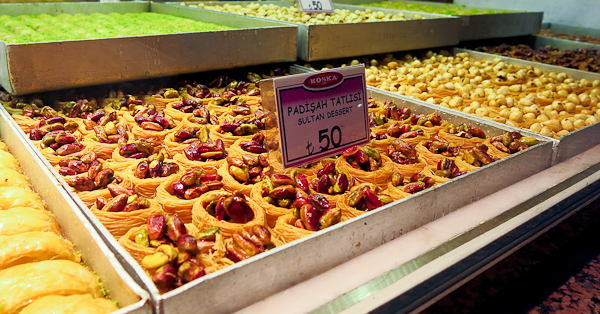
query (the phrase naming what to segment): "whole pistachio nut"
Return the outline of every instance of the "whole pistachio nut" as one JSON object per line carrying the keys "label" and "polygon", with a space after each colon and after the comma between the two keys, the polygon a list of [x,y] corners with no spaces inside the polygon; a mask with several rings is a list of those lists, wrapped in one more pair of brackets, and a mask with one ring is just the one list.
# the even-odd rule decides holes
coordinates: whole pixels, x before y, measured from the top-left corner
{"label": "whole pistachio nut", "polygon": [[376,194],[369,189],[366,189],[364,198],[366,206],[367,206],[368,210],[373,210],[384,205],[383,203]]}
{"label": "whole pistachio nut", "polygon": [[78,174],[78,172],[72,169],[65,167],[61,167],[59,170],[60,175],[65,176],[70,176]]}
{"label": "whole pistachio nut", "polygon": [[492,157],[489,155],[482,149],[478,147],[475,147],[472,151],[474,154],[477,160],[478,160],[484,165],[486,165],[491,163],[494,161]]}
{"label": "whole pistachio nut", "polygon": [[168,236],[173,242],[177,242],[180,236],[184,234],[188,234],[184,224],[181,220],[177,215],[170,215],[167,219],[167,232]]}
{"label": "whole pistachio nut", "polygon": [[306,204],[300,208],[300,218],[306,230],[313,231],[318,231],[320,227],[319,219],[320,219],[319,215],[316,209],[310,204]]}
{"label": "whole pistachio nut", "polygon": [[425,183],[421,182],[422,181],[418,181],[416,182],[412,182],[405,185],[402,189],[404,192],[412,194],[416,193],[425,189]]}
{"label": "whole pistachio nut", "polygon": [[55,142],[61,144],[70,144],[76,141],[76,137],[72,134],[67,132],[62,132],[58,134],[57,134],[54,139]]}
{"label": "whole pistachio nut", "polygon": [[287,185],[294,185],[295,183],[293,179],[288,176],[283,174],[275,174],[271,177],[271,181],[274,186]]}
{"label": "whole pistachio nut", "polygon": [[392,185],[396,187],[404,184],[404,178],[403,174],[397,171],[395,171],[392,176],[391,181]]}
{"label": "whole pistachio nut", "polygon": [[342,213],[340,208],[333,208],[328,210],[323,214],[319,220],[320,225],[320,229],[323,229],[338,223],[340,222]]}
{"label": "whole pistachio nut", "polygon": [[502,144],[507,147],[512,143],[514,139],[511,132],[507,132],[502,135]]}
{"label": "whole pistachio nut", "polygon": [[196,239],[194,236],[188,234],[184,234],[179,237],[179,239],[177,242],[177,247],[178,247],[180,251],[184,251],[193,254],[196,252],[197,248]]}
{"label": "whole pistachio nut", "polygon": [[200,278],[206,274],[204,269],[202,268],[198,265],[190,261],[187,261],[182,264],[181,265],[178,270],[178,274],[179,278],[181,278],[184,283],[190,282],[196,279]]}
{"label": "whole pistachio nut", "polygon": [[137,151],[151,155],[154,153],[155,148],[153,144],[147,141],[143,140],[134,140],[133,143]]}
{"label": "whole pistachio nut", "polygon": [[354,154],[354,158],[357,163],[361,165],[369,163],[369,157],[363,150],[359,150]]}
{"label": "whole pistachio nut", "polygon": [[244,160],[240,158],[239,158],[229,155],[226,159],[228,163],[230,166],[243,167],[245,164]]}
{"label": "whole pistachio nut", "polygon": [[207,187],[209,191],[220,190],[222,187],[223,189],[224,184],[222,181],[218,180],[213,180],[211,181],[205,181],[203,184]]}
{"label": "whole pistachio nut", "polygon": [[297,187],[303,190],[308,193],[310,191],[309,186],[308,180],[307,180],[306,176],[300,173],[299,173],[294,176],[295,184]]}
{"label": "whole pistachio nut", "polygon": [[362,201],[365,195],[365,191],[367,188],[367,186],[363,185],[357,188],[348,196],[347,200],[347,204],[352,207],[356,207],[357,204],[361,201]]}
{"label": "whole pistachio nut", "polygon": [[164,244],[159,246],[156,250],[157,253],[160,252],[164,253],[168,258],[168,261],[171,262],[177,259],[179,252],[177,248],[171,245],[167,244]]}
{"label": "whole pistachio nut", "polygon": [[199,182],[202,175],[202,170],[198,169],[194,169],[194,170],[188,172],[181,177],[180,181],[185,187],[189,187]]}
{"label": "whole pistachio nut", "polygon": [[215,241],[216,239],[216,235],[221,232],[219,227],[210,227],[212,228],[205,229],[200,231],[196,233],[194,237],[198,240],[202,240]]}
{"label": "whole pistachio nut", "polygon": [[103,211],[112,212],[121,212],[127,203],[127,198],[129,198],[125,195],[118,195],[111,200],[104,206]]}
{"label": "whole pistachio nut", "polygon": [[357,146],[352,146],[352,147],[345,149],[342,153],[343,156],[347,157],[354,156],[355,154],[359,149],[359,147]]}
{"label": "whole pistachio nut", "polygon": [[64,156],[79,152],[84,148],[81,144],[74,143],[70,143],[72,144],[66,144],[62,146],[59,147],[56,151],[57,155],[62,156]]}
{"label": "whole pistachio nut", "polygon": [[106,205],[108,202],[108,200],[106,198],[102,197],[98,197],[96,200],[95,204],[98,210],[102,210]]}
{"label": "whole pistachio nut", "polygon": [[[93,160],[89,165],[87,172],[88,178],[92,179],[90,180],[95,180],[99,173],[103,170],[103,167],[102,162],[101,164],[99,160]],[[114,195],[112,196],[117,196],[115,195]]]}
{"label": "whole pistachio nut", "polygon": [[128,197],[134,194],[132,189],[130,189],[117,184],[118,183],[111,183],[107,185],[107,187],[111,195],[111,196],[115,197],[119,195],[124,194]]}
{"label": "whole pistachio nut", "polygon": [[93,152],[88,153],[81,156],[80,161],[87,165],[90,165],[93,161],[97,159],[97,155]]}
{"label": "whole pistachio nut", "polygon": [[253,234],[259,242],[263,245],[267,245],[273,242],[271,240],[271,235],[269,231],[265,226],[259,225],[254,225],[252,229]]}
{"label": "whole pistachio nut", "polygon": [[162,173],[162,169],[163,163],[157,160],[153,160],[149,165],[149,173],[151,178],[155,178],[160,177],[160,176]]}
{"label": "whole pistachio nut", "polygon": [[136,143],[129,143],[120,147],[119,152],[120,155],[123,156],[128,156],[132,154],[136,153],[139,151],[137,147]]}
{"label": "whole pistachio nut", "polygon": [[161,172],[160,177],[167,177],[178,172],[179,170],[179,166],[177,163],[171,162],[167,162],[169,163],[163,163],[162,169]]}
{"label": "whole pistachio nut", "polygon": [[233,234],[232,239],[234,243],[246,253],[246,255],[250,256],[254,256],[258,253],[258,249],[254,243],[245,237],[239,232],[237,232]]}
{"label": "whole pistachio nut", "polygon": [[259,165],[258,157],[253,156],[249,155],[243,155],[242,157],[243,163],[244,163],[251,167],[255,167]]}
{"label": "whole pistachio nut", "polygon": [[45,135],[44,136],[41,141],[43,142],[40,142],[46,146],[48,146],[55,142],[55,140],[56,134],[52,134],[52,132],[50,132]]}
{"label": "whole pistachio nut", "polygon": [[148,219],[147,225],[147,229],[149,237],[152,240],[157,240],[163,237],[164,234],[167,229],[167,222],[164,216],[162,215],[151,215]]}
{"label": "whole pistachio nut", "polygon": [[328,200],[323,195],[317,194],[311,194],[310,193],[309,198],[312,202],[313,205],[316,209],[324,211],[330,208],[331,206]]}
{"label": "whole pistachio nut", "polygon": [[291,185],[284,185],[274,188],[268,195],[276,199],[280,199],[291,198],[295,196],[295,188]]}
{"label": "whole pistachio nut", "polygon": [[324,165],[324,167],[320,170],[318,171],[317,176],[319,178],[323,176],[328,175],[334,172],[335,170],[335,163],[333,162],[328,162],[328,163]]}
{"label": "whole pistachio nut", "polygon": [[185,252],[179,252],[176,262],[177,265],[180,265],[187,261],[191,259],[192,257],[189,253]]}
{"label": "whole pistachio nut", "polygon": [[143,258],[141,263],[144,268],[149,269],[153,269],[161,267],[169,262],[169,258],[168,257],[165,253],[161,252],[157,252],[155,253],[147,256]]}
{"label": "whole pistachio nut", "polygon": [[240,197],[234,196],[231,201],[228,207],[225,208],[227,214],[230,218],[230,222],[235,223],[246,223],[254,218],[254,214],[252,210],[245,200]]}
{"label": "whole pistachio nut", "polygon": [[250,176],[248,171],[246,167],[243,168],[232,165],[228,168],[230,173],[237,181],[244,183],[248,181]]}
{"label": "whole pistachio nut", "polygon": [[536,138],[524,136],[519,139],[520,142],[526,144],[528,146],[532,146],[536,144],[537,142]]}
{"label": "whole pistachio nut", "polygon": [[147,161],[142,161],[137,165],[135,170],[134,171],[134,175],[136,178],[143,179],[148,178],[150,175],[150,167]]}
{"label": "whole pistachio nut", "polygon": [[315,190],[319,193],[328,193],[330,186],[331,188],[331,183],[328,176],[326,175],[321,177],[320,177],[317,182],[316,188]]}
{"label": "whole pistachio nut", "polygon": [[72,159],[68,161],[67,166],[69,168],[77,172],[78,173],[84,173],[88,171],[88,169],[87,165],[80,161],[81,160]]}
{"label": "whole pistachio nut", "polygon": [[207,185],[203,184],[199,184],[199,185],[189,188],[184,192],[184,199],[193,199],[197,198],[208,191],[209,191],[209,189]]}
{"label": "whole pistachio nut", "polygon": [[386,194],[378,194],[378,196],[381,201],[384,205],[387,204],[388,204],[394,201],[394,199],[390,196]]}
{"label": "whole pistachio nut", "polygon": [[234,262],[238,262],[246,259],[250,257],[245,251],[233,244],[234,243],[226,242],[227,257]]}
{"label": "whole pistachio nut", "polygon": [[155,283],[157,287],[162,288],[169,288],[174,286],[177,281],[177,270],[172,265],[168,264],[158,269],[152,277],[153,282]]}
{"label": "whole pistachio nut", "polygon": [[114,170],[113,170],[109,168],[101,171],[99,172],[94,181],[95,186],[99,188],[103,188],[106,186],[113,180],[114,176]]}
{"label": "whole pistachio nut", "polygon": [[150,241],[147,229],[144,227],[142,228],[141,228],[135,236],[135,243],[142,246],[147,247],[151,246],[150,245]]}
{"label": "whole pistachio nut", "polygon": [[268,158],[266,154],[260,154],[258,157],[258,161],[261,167],[268,167],[269,165]]}

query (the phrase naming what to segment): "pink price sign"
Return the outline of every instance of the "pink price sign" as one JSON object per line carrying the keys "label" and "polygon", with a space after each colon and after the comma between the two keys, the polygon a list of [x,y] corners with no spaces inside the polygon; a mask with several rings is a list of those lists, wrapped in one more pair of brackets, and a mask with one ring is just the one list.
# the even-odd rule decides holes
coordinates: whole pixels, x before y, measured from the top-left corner
{"label": "pink price sign", "polygon": [[273,79],[273,88],[275,93],[279,130],[281,141],[282,164],[286,168],[296,166],[312,162],[331,155],[337,154],[349,147],[356,145],[361,145],[369,142],[369,130],[364,65],[358,65],[312,73],[295,75]]}

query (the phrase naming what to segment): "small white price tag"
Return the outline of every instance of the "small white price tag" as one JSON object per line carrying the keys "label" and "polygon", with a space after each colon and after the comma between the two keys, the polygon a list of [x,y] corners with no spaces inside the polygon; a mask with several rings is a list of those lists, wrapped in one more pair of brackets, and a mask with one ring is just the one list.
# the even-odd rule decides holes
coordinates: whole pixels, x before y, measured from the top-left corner
{"label": "small white price tag", "polygon": [[369,143],[369,128],[364,65],[357,65],[311,73],[288,76],[273,79],[273,88],[276,104],[283,166],[286,168],[309,163],[334,154],[338,154],[348,147]]}
{"label": "small white price tag", "polygon": [[333,5],[332,0],[299,0],[299,6],[301,11],[307,13],[334,13],[334,9]]}

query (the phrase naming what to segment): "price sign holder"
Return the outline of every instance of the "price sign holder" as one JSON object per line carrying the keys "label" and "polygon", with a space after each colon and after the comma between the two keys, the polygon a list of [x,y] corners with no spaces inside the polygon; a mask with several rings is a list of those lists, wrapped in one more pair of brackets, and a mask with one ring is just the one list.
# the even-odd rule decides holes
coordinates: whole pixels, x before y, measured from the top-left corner
{"label": "price sign holder", "polygon": [[267,111],[276,112],[277,124],[279,131],[278,146],[281,150],[282,164],[286,168],[307,164],[331,155],[340,154],[344,149],[357,145],[362,145],[369,142],[369,132],[367,96],[365,78],[364,65],[358,65],[304,74],[300,74],[260,81],[263,106]]}
{"label": "price sign holder", "polygon": [[305,13],[334,13],[334,9],[333,5],[332,0],[298,0],[300,10]]}

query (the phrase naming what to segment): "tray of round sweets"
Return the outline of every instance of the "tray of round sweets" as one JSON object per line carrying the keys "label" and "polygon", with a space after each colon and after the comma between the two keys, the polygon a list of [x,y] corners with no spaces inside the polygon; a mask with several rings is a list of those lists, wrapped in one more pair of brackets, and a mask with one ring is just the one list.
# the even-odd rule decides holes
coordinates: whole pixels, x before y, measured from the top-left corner
{"label": "tray of round sweets", "polygon": [[106,3],[92,2],[39,3],[33,4],[0,4],[0,84],[12,95],[23,95],[36,92],[135,80],[270,63],[296,61],[297,31],[295,27],[271,21],[263,21],[213,12],[194,10],[148,1]]}
{"label": "tray of round sweets", "polygon": [[365,6],[376,8],[383,8],[442,14],[460,17],[459,40],[463,41],[528,35],[538,33],[542,25],[543,12],[532,12],[516,11],[474,7],[445,3],[418,1],[411,1],[389,0],[385,1],[377,0],[336,0],[335,3],[342,3]]}
{"label": "tray of round sweets", "polygon": [[339,59],[305,64],[310,68],[327,68],[363,62],[371,64],[365,69],[367,85],[416,99],[420,104],[425,102],[487,119],[492,123],[505,124],[536,132],[548,138],[558,139],[553,164],[559,163],[585,151],[598,144],[599,113],[600,77],[598,73],[458,48],[454,48],[450,50],[401,52],[394,54]]}
{"label": "tray of round sweets", "polygon": [[[151,108],[136,96],[115,94],[109,107],[82,112],[75,109],[92,106],[91,102],[73,101],[69,117],[47,108],[11,108],[13,119],[11,126],[29,127],[29,146],[64,187],[119,259],[126,270],[148,290],[158,313],[193,311],[203,313],[228,313],[238,310],[321,273],[491,193],[549,167],[551,163],[553,141],[528,131],[520,131],[508,125],[491,125],[487,120],[419,104],[416,100],[383,91],[369,90],[369,119],[372,141],[364,147],[353,147],[334,159],[326,159],[304,168],[260,175],[266,167],[278,167],[277,153],[267,156],[260,153],[266,139],[274,134],[260,128],[265,118],[258,105],[261,101],[254,85],[243,80],[256,81],[257,74],[250,73],[242,79],[223,75],[206,85],[195,82],[167,86],[160,91],[171,95],[168,103],[157,97]],[[130,140],[118,142],[106,160],[95,155],[108,146],[99,141],[107,132],[120,137],[119,128],[131,127]],[[222,95],[235,91],[238,98],[228,99],[229,109],[221,107],[225,99],[213,96],[218,90]],[[62,129],[36,140],[46,125]],[[164,141],[154,146],[150,140],[166,130]],[[85,129],[95,118],[100,123],[92,131]],[[195,108],[191,114],[178,116],[186,106]],[[88,205],[84,200],[91,195],[100,195]],[[169,155],[183,144],[183,153]],[[290,67],[289,74],[301,72],[298,67]],[[165,130],[155,130],[160,123],[165,123]],[[148,127],[137,131],[138,124]],[[197,127],[187,127],[192,120]],[[88,187],[90,175],[95,179]],[[237,102],[241,97],[247,106]],[[95,146],[94,153],[85,150]],[[197,139],[187,136],[193,132]]]}
{"label": "tray of round sweets", "polygon": [[286,1],[238,1],[230,3],[222,2],[205,1],[201,2],[181,2],[184,6],[198,9],[219,11],[237,16],[241,15],[265,21],[278,21],[296,27],[298,31],[298,58],[307,61],[344,57],[357,55],[454,45],[459,42],[458,33],[459,19],[445,15],[423,13],[419,14],[414,12],[397,10],[368,8],[344,4],[334,4],[335,13],[329,14],[310,14],[299,12],[294,2]]}

